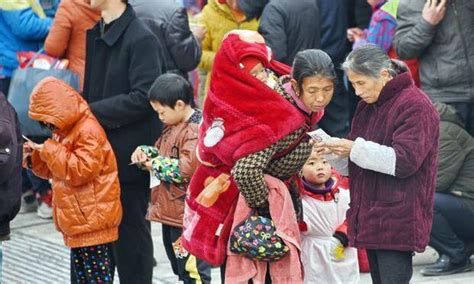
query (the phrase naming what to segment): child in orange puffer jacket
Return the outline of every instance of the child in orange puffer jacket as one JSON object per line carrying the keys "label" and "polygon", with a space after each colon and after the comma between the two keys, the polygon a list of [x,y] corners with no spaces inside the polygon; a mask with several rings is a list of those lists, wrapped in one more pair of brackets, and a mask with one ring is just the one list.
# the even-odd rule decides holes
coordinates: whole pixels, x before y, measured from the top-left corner
{"label": "child in orange puffer jacket", "polygon": [[53,137],[46,140],[43,144],[25,143],[24,156],[36,175],[42,178],[52,180],[53,200],[53,219],[57,228],[63,235],[65,243],[71,250],[71,259],[78,283],[113,283],[113,272],[110,265],[111,257],[111,242],[118,240],[118,228],[122,215],[122,209],[120,201],[120,190],[117,167],[115,156],[104,131],[90,110],[87,104],[75,90],[64,82],[54,78],[48,77],[39,82],[33,91],[30,99],[29,116],[41,123],[52,131]]}

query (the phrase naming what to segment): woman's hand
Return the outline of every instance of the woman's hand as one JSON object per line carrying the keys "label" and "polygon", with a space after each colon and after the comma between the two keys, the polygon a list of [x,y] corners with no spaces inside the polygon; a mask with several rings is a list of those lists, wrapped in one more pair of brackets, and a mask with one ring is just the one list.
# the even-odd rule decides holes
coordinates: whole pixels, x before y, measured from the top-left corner
{"label": "woman's hand", "polygon": [[200,41],[202,41],[206,35],[207,33],[207,29],[204,25],[196,24],[191,24],[191,31],[196,38]]}
{"label": "woman's hand", "polygon": [[422,11],[422,16],[426,21],[432,25],[437,25],[444,19],[446,12],[446,5],[447,1],[445,0],[436,1],[434,0],[427,0],[424,7]]}
{"label": "woman's hand", "polygon": [[360,38],[364,36],[364,32],[360,28],[354,27],[356,28],[351,28],[347,29],[347,39],[351,42],[353,42]]}
{"label": "woman's hand", "polygon": [[140,148],[141,147],[137,147],[133,153],[132,152],[131,159],[131,163],[134,164],[142,164],[148,161],[148,157],[147,156]]}
{"label": "woman's hand", "polygon": [[349,157],[353,144],[353,140],[344,139],[340,139],[335,141],[331,141],[330,143],[326,143],[325,145],[329,150],[331,152],[343,158],[345,158]]}
{"label": "woman's hand", "polygon": [[314,145],[313,146],[313,152],[314,152],[318,155],[330,154],[331,152],[328,147],[327,147],[325,143],[321,142],[318,142],[312,139],[311,141],[310,139],[310,144]]}

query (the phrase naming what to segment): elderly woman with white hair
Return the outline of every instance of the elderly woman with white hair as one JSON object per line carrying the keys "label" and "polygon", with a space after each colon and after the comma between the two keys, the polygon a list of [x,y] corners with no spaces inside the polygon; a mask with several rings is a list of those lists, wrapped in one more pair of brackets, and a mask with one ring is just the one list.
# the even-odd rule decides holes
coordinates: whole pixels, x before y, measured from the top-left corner
{"label": "elderly woman with white hair", "polygon": [[432,220],[438,150],[439,126],[439,116],[426,94],[415,86],[410,73],[404,63],[391,59],[376,45],[367,45],[352,51],[348,56],[342,66],[361,100],[357,107],[350,132],[347,138],[328,142],[320,142],[315,145],[316,151],[335,154],[348,161],[348,173],[350,178],[351,202],[347,217],[349,223],[348,234],[350,245],[367,249],[373,283],[409,283],[412,276],[412,255],[414,251],[421,252],[428,245]]}

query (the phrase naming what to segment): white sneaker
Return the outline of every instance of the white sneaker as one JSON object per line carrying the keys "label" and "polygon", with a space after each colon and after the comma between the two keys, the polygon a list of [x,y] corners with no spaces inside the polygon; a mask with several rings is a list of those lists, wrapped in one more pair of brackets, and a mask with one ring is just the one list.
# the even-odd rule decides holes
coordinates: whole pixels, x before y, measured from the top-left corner
{"label": "white sneaker", "polygon": [[52,219],[53,215],[52,207],[48,206],[45,202],[42,202],[38,208],[37,213],[38,217],[39,217],[43,219]]}

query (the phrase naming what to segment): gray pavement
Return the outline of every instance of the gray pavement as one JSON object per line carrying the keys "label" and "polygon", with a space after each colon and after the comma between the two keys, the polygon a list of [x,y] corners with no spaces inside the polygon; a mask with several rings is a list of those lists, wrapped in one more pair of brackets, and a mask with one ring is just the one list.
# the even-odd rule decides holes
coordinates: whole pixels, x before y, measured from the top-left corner
{"label": "gray pavement", "polygon": [[[12,240],[3,244],[3,277],[2,284],[18,283],[69,283],[69,250],[65,247],[61,236],[55,229],[51,221],[39,219],[33,212],[26,214],[19,214],[12,224]],[[414,275],[411,283],[452,284],[474,284],[474,271],[449,276],[437,277],[422,277],[419,272],[423,266],[436,260],[437,255],[431,248],[422,254],[417,254],[414,258]],[[161,243],[161,226],[157,224],[152,224],[152,231],[155,249],[154,253],[157,264],[154,270],[154,283],[180,283],[172,273],[163,247]],[[220,274],[218,269],[213,269],[213,283],[220,283]],[[371,283],[370,274],[362,274],[360,284]],[[115,284],[120,282],[117,276],[115,280]]]}

